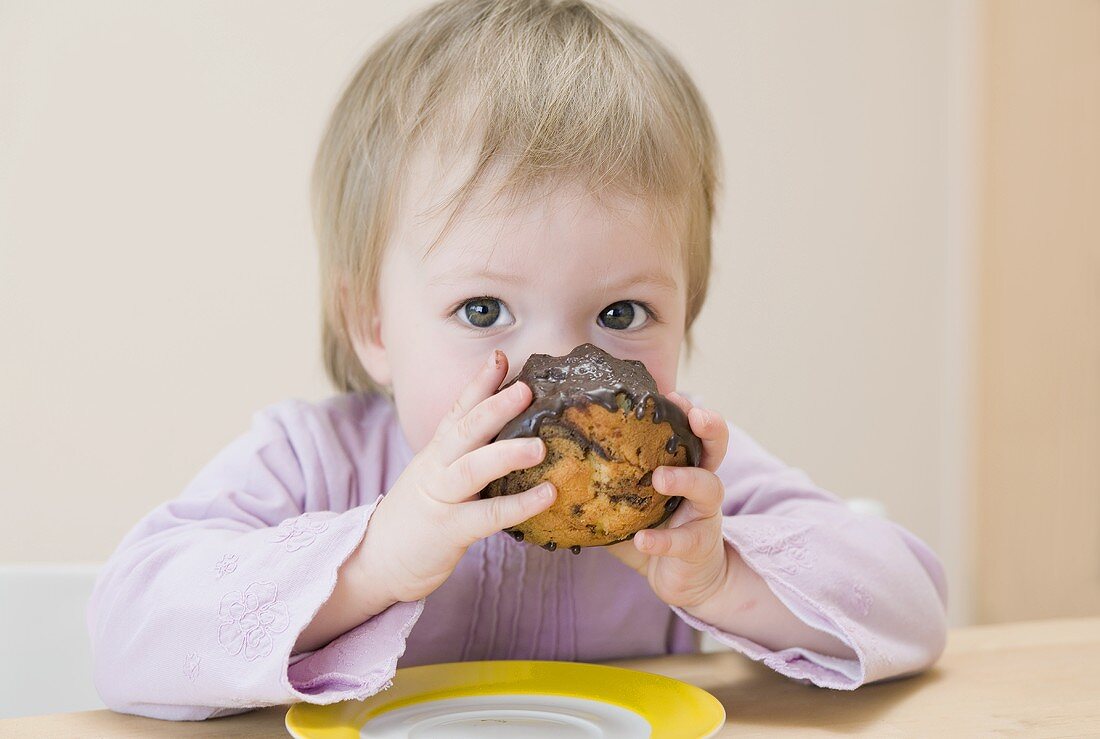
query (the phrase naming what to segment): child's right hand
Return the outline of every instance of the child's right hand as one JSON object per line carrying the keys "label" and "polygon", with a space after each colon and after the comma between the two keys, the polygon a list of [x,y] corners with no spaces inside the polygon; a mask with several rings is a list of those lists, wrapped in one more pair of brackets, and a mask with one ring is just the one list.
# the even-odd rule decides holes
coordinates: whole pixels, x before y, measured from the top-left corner
{"label": "child's right hand", "polygon": [[449,414],[441,421],[432,440],[415,456],[374,511],[354,564],[359,568],[361,581],[381,590],[388,602],[415,601],[435,591],[449,576],[468,547],[478,540],[518,524],[550,507],[557,493],[552,484],[547,481],[519,494],[480,499],[479,491],[493,480],[513,471],[540,464],[547,450],[541,438],[508,439],[489,443],[506,423],[531,404],[532,390],[520,381],[496,392],[507,373],[507,357],[497,349],[462,392]]}

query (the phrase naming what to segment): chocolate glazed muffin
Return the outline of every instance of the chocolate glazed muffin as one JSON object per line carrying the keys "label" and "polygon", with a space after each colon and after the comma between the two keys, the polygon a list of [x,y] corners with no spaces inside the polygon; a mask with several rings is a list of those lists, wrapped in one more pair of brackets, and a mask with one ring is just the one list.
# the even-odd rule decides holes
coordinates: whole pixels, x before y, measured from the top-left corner
{"label": "chocolate glazed muffin", "polygon": [[549,479],[559,491],[552,507],[507,531],[515,537],[549,549],[568,548],[577,555],[582,547],[607,545],[632,538],[637,531],[656,526],[670,516],[682,498],[665,496],[651,486],[653,470],[660,466],[698,466],[702,443],[691,430],[683,410],[658,393],[656,383],[641,361],[618,359],[588,342],[573,349],[566,357],[533,354],[510,384],[520,380],[532,387],[534,399],[527,409],[503,427],[496,439],[540,436],[547,445],[547,456],[539,465],[511,473],[490,483],[481,493],[482,498],[519,493]]}

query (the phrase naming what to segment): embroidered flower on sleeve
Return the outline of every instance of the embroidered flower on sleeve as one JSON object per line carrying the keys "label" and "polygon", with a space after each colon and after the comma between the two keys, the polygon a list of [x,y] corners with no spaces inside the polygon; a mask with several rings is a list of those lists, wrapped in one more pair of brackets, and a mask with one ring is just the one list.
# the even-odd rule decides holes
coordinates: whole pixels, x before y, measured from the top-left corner
{"label": "embroidered flower on sleeve", "polygon": [[253,582],[244,592],[236,591],[225,594],[220,605],[219,642],[231,656],[243,653],[246,659],[252,661],[268,656],[273,650],[272,634],[277,634],[286,630],[289,624],[289,613],[285,603],[277,599],[277,588],[274,582]]}
{"label": "embroidered flower on sleeve", "polygon": [[285,519],[275,530],[274,536],[269,542],[274,543],[285,542],[287,551],[292,552],[311,545],[318,534],[326,530],[328,526],[326,521],[312,520],[307,513],[297,517]]}
{"label": "embroidered flower on sleeve", "polygon": [[198,654],[194,652],[187,653],[185,664],[185,673],[189,680],[194,682],[198,674],[201,658]]}
{"label": "embroidered flower on sleeve", "polygon": [[874,598],[866,589],[863,585],[857,582],[853,584],[850,598],[853,606],[858,613],[863,616],[869,615],[874,602]]}
{"label": "embroidered flower on sleeve", "polygon": [[803,569],[812,568],[812,559],[806,548],[805,535],[800,531],[784,532],[771,525],[757,530],[748,529],[745,533],[749,546],[753,551],[769,555],[774,566],[785,573],[792,575]]}
{"label": "embroidered flower on sleeve", "polygon": [[234,554],[225,554],[219,562],[215,566],[216,580],[227,574],[234,572],[237,568],[238,556]]}

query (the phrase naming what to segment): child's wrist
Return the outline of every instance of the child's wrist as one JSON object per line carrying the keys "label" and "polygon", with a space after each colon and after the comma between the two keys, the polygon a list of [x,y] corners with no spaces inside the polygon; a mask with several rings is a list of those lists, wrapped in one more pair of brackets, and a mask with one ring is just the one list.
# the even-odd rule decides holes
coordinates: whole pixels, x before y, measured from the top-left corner
{"label": "child's wrist", "polygon": [[383,611],[396,601],[390,598],[382,580],[374,570],[370,559],[363,556],[367,540],[366,536],[338,569],[336,583],[331,594],[299,636],[293,649],[294,653],[316,650]]}
{"label": "child's wrist", "polygon": [[367,533],[349,561],[349,567],[347,573],[353,589],[357,594],[357,602],[363,607],[365,618],[376,615],[400,600],[396,595],[388,577],[387,570],[377,552],[378,537]]}
{"label": "child's wrist", "polygon": [[708,597],[693,606],[683,608],[687,613],[708,624],[717,625],[722,621],[728,626],[732,625],[730,617],[747,609],[745,602],[749,594],[740,585],[744,580],[744,574],[748,569],[736,550],[727,543],[724,543],[724,553],[726,560],[725,574],[723,580]]}

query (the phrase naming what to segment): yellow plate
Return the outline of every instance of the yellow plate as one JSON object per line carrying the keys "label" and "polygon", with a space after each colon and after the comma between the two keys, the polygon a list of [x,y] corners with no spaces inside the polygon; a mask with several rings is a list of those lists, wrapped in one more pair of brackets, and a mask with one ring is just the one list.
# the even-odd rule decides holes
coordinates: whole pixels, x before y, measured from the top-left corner
{"label": "yellow plate", "polygon": [[449,663],[398,669],[390,688],[361,701],[349,701],[328,705],[297,703],[287,713],[286,726],[292,735],[304,739],[357,739],[361,737],[488,737],[492,736],[623,737],[651,736],[657,739],[668,737],[709,737],[718,731],[725,721],[725,709],[712,695],[694,686],[664,676],[616,667],[574,662],[505,660]]}

